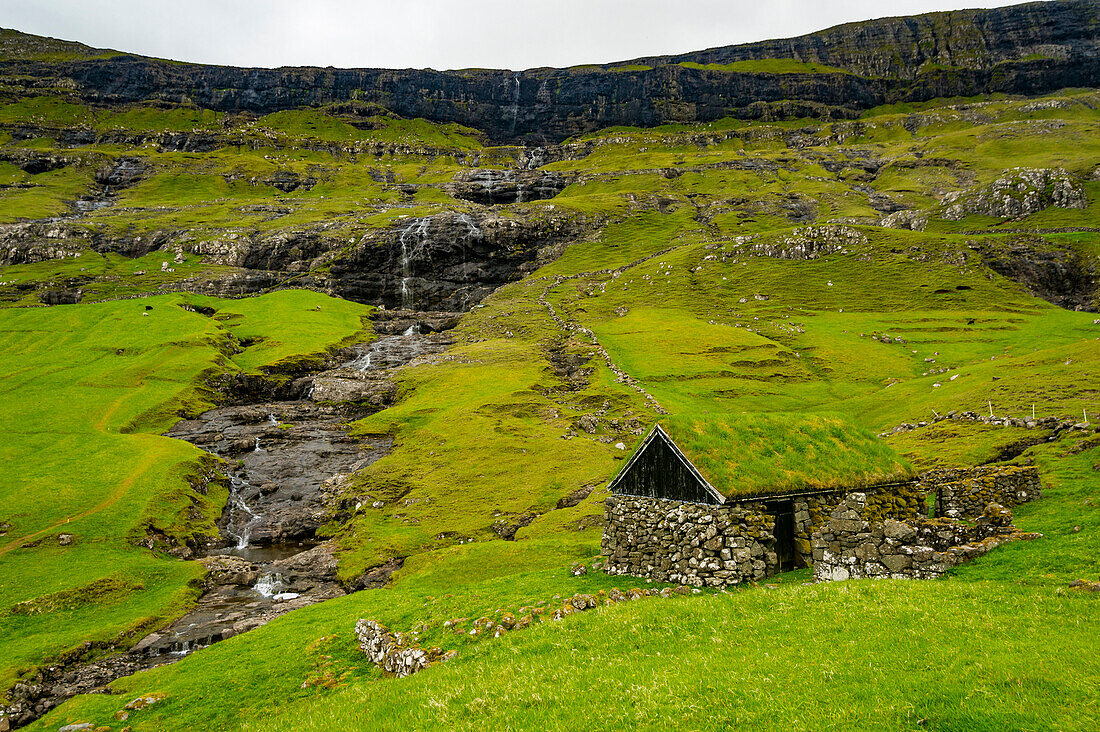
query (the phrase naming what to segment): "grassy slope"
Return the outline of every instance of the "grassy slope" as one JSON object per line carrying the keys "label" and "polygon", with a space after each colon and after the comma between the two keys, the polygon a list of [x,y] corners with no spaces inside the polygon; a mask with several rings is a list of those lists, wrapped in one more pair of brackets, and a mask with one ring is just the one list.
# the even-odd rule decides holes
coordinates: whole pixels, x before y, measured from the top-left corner
{"label": "grassy slope", "polygon": [[[195,654],[180,664],[117,682],[118,696],[85,696],[49,716],[36,730],[79,721],[108,722],[127,700],[142,693],[166,692],[167,700],[128,719],[136,731],[181,727],[328,729],[349,727],[451,729],[658,728],[673,720],[683,728],[700,729],[739,723],[759,728],[830,729],[1093,729],[1100,720],[1096,694],[1100,681],[1095,625],[1100,609],[1093,596],[1064,589],[1069,579],[1100,573],[1094,549],[1100,514],[1094,500],[1100,485],[1092,465],[1100,460],[1100,447],[1064,459],[1065,444],[1032,449],[1048,483],[1045,499],[1016,510],[1020,527],[1045,533],[1043,540],[1010,545],[961,568],[950,579],[932,582],[871,581],[804,586],[805,571],[771,585],[688,599],[654,599],[600,610],[493,639],[472,641],[466,633],[474,617],[560,594],[631,584],[630,578],[568,577],[562,565],[586,554],[584,543],[569,548],[540,541],[470,545],[420,556],[389,589],[364,592],[287,616],[262,629]],[[357,653],[351,627],[357,617],[373,617],[404,631],[422,623],[423,642],[461,650],[458,659],[409,679],[385,679]],[[443,630],[442,621],[464,617],[458,636]],[[926,442],[926,455],[940,447]]]}
{"label": "grassy slope", "polygon": [[[202,573],[196,563],[180,562],[134,545],[150,526],[180,541],[217,533],[213,523],[225,499],[225,487],[213,482],[205,495],[197,490],[209,458],[185,442],[159,436],[184,412],[195,413],[211,403],[204,383],[217,374],[239,370],[276,369],[288,360],[314,354],[362,330],[362,318],[370,309],[313,293],[285,291],[240,304],[203,298],[203,303],[220,310],[214,319],[178,307],[188,298],[173,295],[83,306],[0,310],[0,348],[7,368],[0,405],[8,436],[0,450],[0,521],[10,525],[0,540],[0,628],[0,685],[20,671],[85,640],[105,641],[180,613],[196,593],[186,585]],[[9,613],[14,604],[76,589],[79,597],[63,610],[32,615]],[[284,347],[270,348],[271,340],[233,356],[229,334],[234,330],[280,338],[282,322],[297,325]],[[113,577],[124,585],[101,598],[96,580]],[[73,545],[59,546],[57,536],[63,532],[76,536]],[[223,325],[218,317],[232,317],[236,328]],[[194,504],[202,519],[188,514]]]}
{"label": "grassy slope", "polygon": [[[598,552],[601,484],[617,470],[632,419],[646,426],[656,417],[639,394],[616,380],[584,334],[559,329],[537,299],[542,292],[560,316],[591,329],[613,359],[674,415],[708,410],[838,412],[877,430],[950,410],[994,408],[1001,414],[1100,412],[1093,374],[1100,366],[1094,315],[1055,309],[983,267],[962,231],[997,222],[931,222],[928,234],[881,229],[863,186],[918,207],[931,207],[944,192],[986,184],[1014,165],[1060,165],[1083,177],[1100,163],[1093,92],[1065,97],[1065,106],[1029,111],[1023,102],[997,99],[968,108],[933,104],[887,109],[805,133],[806,121],[766,125],[731,122],[641,130],[619,129],[591,136],[592,154],[546,166],[580,176],[552,206],[609,223],[525,281],[504,287],[463,321],[454,350],[400,375],[401,403],[361,423],[361,434],[394,434],[398,449],[356,477],[355,493],[386,502],[330,529],[342,545],[342,571],[349,576],[389,556],[413,553],[396,584],[299,612],[168,667],[115,684],[125,694],[166,691],[169,699],[131,719],[135,730],[270,725],[300,728],[396,723],[402,713],[421,726],[562,727],[562,713],[590,728],[669,720],[691,727],[738,720],[760,726],[924,726],[942,729],[1095,726],[1096,655],[1091,598],[1059,594],[1069,578],[1095,575],[1097,450],[1066,456],[1064,443],[1031,450],[1051,487],[1045,500],[1018,510],[1019,524],[1048,538],[1001,549],[941,583],[857,583],[844,587],[756,589],[713,598],[638,603],[475,645],[441,630],[443,617],[474,617],[576,589],[607,587],[607,577],[568,578],[563,566]],[[196,225],[202,237],[241,226],[274,228],[332,217],[338,237],[403,216],[464,206],[422,190],[402,203],[365,173],[383,166],[403,181],[440,185],[460,166],[445,157],[342,162],[321,153],[285,150],[220,151],[198,159],[157,157],[172,182],[131,188],[129,209],[97,213],[103,227]],[[426,621],[425,640],[463,651],[453,664],[405,681],[382,680],[356,655],[350,629],[356,617],[374,617],[402,631]],[[810,206],[818,221],[848,219],[868,241],[821,259],[795,262],[761,256],[733,238],[758,232],[771,245],[793,236],[792,201]],[[918,468],[988,459],[1019,434],[955,424],[899,435],[890,441]],[[283,195],[256,187],[222,189],[224,171],[323,170],[327,189]],[[116,697],[78,698],[47,718],[40,727],[88,719],[104,724],[121,705]],[[1010,226],[1095,226],[1093,212],[1058,209]],[[234,202],[274,199],[294,211],[281,220],[254,223]],[[279,122],[286,134],[337,135],[343,129],[313,117]],[[555,373],[553,353],[571,354],[591,373],[578,384]],[[513,542],[495,541],[494,525],[532,517]],[[592,485],[597,488],[574,508],[554,509],[558,498]],[[882,159],[873,179],[850,160]],[[789,134],[812,135],[819,144],[792,149]],[[592,436],[578,426],[579,416],[601,415]],[[513,209],[537,212],[549,204],[536,202]],[[905,656],[875,655],[896,646]],[[598,270],[627,267],[617,278]]]}

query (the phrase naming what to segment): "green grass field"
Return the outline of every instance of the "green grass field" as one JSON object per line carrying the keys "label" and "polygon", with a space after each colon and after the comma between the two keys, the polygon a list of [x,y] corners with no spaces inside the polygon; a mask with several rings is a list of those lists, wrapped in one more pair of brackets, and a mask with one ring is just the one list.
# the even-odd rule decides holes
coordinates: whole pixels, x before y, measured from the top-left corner
{"label": "green grass field", "polygon": [[[1094,729],[1100,724],[1096,597],[1066,588],[1070,580],[1100,577],[1100,447],[1094,438],[947,420],[879,439],[874,435],[953,411],[1095,420],[1100,411],[1100,330],[1095,313],[1058,308],[986,266],[982,252],[1027,250],[1076,257],[1095,272],[1100,239],[1095,233],[1100,149],[1096,91],[1070,91],[1037,100],[994,97],[887,106],[846,121],[719,122],[605,130],[565,142],[560,159],[545,166],[572,181],[555,199],[486,208],[450,197],[452,179],[469,166],[515,168],[517,149],[487,147],[476,130],[384,115],[362,118],[324,107],[251,118],[179,108],[100,108],[55,95],[0,105],[0,128],[198,131],[239,136],[245,143],[196,154],[102,144],[68,148],[46,136],[0,146],[73,158],[58,170],[36,174],[0,162],[0,222],[20,224],[70,212],[74,198],[95,190],[94,173],[121,157],[140,158],[148,172],[106,207],[62,225],[86,233],[74,256],[0,268],[0,415],[10,434],[0,453],[0,689],[87,640],[124,645],[189,607],[198,566],[135,545],[151,527],[177,543],[208,535],[227,495],[216,480],[204,496],[193,487],[218,468],[193,446],[160,436],[176,418],[212,404],[211,377],[240,371],[276,379],[315,366],[330,348],[369,336],[369,308],[300,289],[229,301],[172,291],[241,271],[196,255],[188,246],[308,233],[332,253],[406,217],[451,211],[573,226],[561,256],[496,291],[461,319],[448,352],[396,373],[397,404],[353,424],[355,437],[391,436],[394,451],[351,477],[343,497],[362,509],[327,524],[345,580],[395,556],[406,559],[390,585],[305,608],[164,667],[116,681],[111,693],[76,697],[29,728],[47,730],[78,721],[134,730],[411,728],[438,729]],[[598,556],[606,484],[657,420],[695,430],[698,451],[723,471],[747,470],[762,484],[797,478],[828,482],[837,471],[875,476],[992,462],[1011,446],[1035,442],[1012,462],[1040,467],[1045,498],[1016,509],[1017,526],[1044,538],[1007,545],[935,582],[865,581],[812,586],[805,570],[754,587],[604,607],[493,639],[470,634],[475,622],[582,592],[648,586],[644,580],[567,571]],[[1048,208],[1020,220],[939,218],[946,193],[979,190],[1015,166],[1063,167],[1082,184],[1088,209]],[[384,678],[354,646],[357,618],[371,618],[459,656],[409,679]],[[181,264],[165,249],[134,259],[93,249],[96,238],[164,235],[187,253]],[[840,70],[778,59],[709,70],[756,73],[844,73]],[[882,196],[928,218],[924,232],[882,228]],[[798,249],[824,224],[845,227],[842,244],[800,260]],[[35,308],[43,290],[83,288],[85,304]],[[114,716],[130,698],[157,693],[166,698],[123,721]],[[743,464],[731,465],[723,444],[760,442]],[[313,182],[287,193],[270,184],[287,173]],[[1015,234],[1004,230],[1053,228],[1067,233]],[[306,263],[316,275],[328,266],[322,256]],[[185,518],[196,501],[202,520]]]}

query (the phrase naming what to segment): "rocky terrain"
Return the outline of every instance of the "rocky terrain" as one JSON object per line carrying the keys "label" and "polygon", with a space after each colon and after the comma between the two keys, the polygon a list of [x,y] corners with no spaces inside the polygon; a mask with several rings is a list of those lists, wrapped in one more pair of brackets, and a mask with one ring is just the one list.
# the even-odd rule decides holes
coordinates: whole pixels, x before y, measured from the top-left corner
{"label": "rocky terrain", "polygon": [[384,335],[369,344],[357,344],[343,351],[335,368],[297,377],[289,392],[300,397],[297,401],[255,403],[255,391],[240,394],[249,403],[215,409],[176,424],[166,435],[192,443],[220,457],[236,462],[236,469],[229,472],[230,492],[219,523],[221,538],[196,552],[180,546],[177,556],[198,559],[205,569],[201,595],[193,609],[177,621],[137,641],[126,653],[84,663],[75,658],[43,670],[12,688],[5,718],[21,727],[77,694],[102,693],[108,683],[138,671],[178,661],[198,649],[259,627],[288,612],[366,588],[382,587],[401,562],[400,557],[349,582],[339,581],[333,543],[319,539],[317,531],[337,513],[360,510],[361,506],[342,506],[342,487],[349,473],[360,470],[390,452],[392,439],[364,443],[347,437],[348,420],[389,406],[394,398],[393,372],[419,357],[442,351],[451,342],[447,333],[419,333],[449,322],[432,313],[399,312],[379,321],[382,329],[409,324],[400,335]]}
{"label": "rocky terrain", "polygon": [[[1061,88],[1095,86],[1100,75],[1097,59],[1098,25],[1093,4],[1087,0],[1060,0],[987,10],[960,11],[849,24],[798,38],[570,69],[424,71],[420,70],[288,68],[246,69],[174,63],[122,54],[84,53],[105,57],[49,63],[11,43],[0,69],[9,79],[29,89],[56,86],[75,88],[85,101],[112,104],[154,100],[192,103],[208,109],[265,113],[305,106],[357,100],[380,106],[404,116],[457,123],[483,131],[494,141],[553,141],[615,125],[653,126],[673,122],[704,122],[735,114],[751,118],[782,116],[850,116],[879,104],[996,92],[1037,94]],[[777,58],[825,64],[836,70],[826,73],[774,73],[685,67],[680,64],[725,64]]]}

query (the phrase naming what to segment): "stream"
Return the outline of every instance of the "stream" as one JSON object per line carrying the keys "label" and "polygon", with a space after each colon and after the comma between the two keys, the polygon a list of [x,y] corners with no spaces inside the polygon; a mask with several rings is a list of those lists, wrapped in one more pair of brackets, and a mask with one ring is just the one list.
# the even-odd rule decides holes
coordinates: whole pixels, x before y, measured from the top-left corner
{"label": "stream", "polygon": [[347,422],[390,405],[395,391],[390,374],[417,358],[443,351],[452,342],[448,332],[433,332],[410,312],[404,322],[397,313],[389,313],[389,319],[376,324],[380,338],[341,350],[337,367],[299,377],[294,383],[299,399],[220,407],[176,424],[165,436],[182,439],[226,460],[230,494],[218,524],[222,537],[204,550],[200,559],[207,568],[206,584],[195,608],[174,623],[141,639],[127,652],[77,666],[42,668],[34,682],[16,684],[9,716],[16,727],[27,724],[77,693],[103,693],[107,683],[137,671],[177,661],[195,650],[263,625],[287,612],[368,587],[382,586],[400,562],[389,563],[346,587],[337,581],[337,562],[330,543],[319,540],[316,532],[329,518],[343,476],[364,468],[390,452],[392,438],[358,440],[347,436]]}

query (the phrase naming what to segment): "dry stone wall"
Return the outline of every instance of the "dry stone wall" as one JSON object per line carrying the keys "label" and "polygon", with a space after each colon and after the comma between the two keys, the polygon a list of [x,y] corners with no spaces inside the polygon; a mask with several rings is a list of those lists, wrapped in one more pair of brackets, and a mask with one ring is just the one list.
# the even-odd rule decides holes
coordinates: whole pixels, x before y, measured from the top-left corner
{"label": "dry stone wall", "polygon": [[987,552],[1006,541],[1036,538],[1040,535],[1020,533],[1013,525],[1011,510],[991,502],[973,523],[946,517],[937,518],[909,517],[902,521],[891,518],[873,518],[866,493],[851,493],[832,512],[829,520],[813,537],[813,573],[815,580],[844,580],[852,578],[909,578],[928,579],[941,576],[950,568]]}
{"label": "dry stone wall", "polygon": [[754,503],[714,506],[632,496],[612,495],[607,497],[602,552],[607,559],[605,570],[608,574],[630,575],[697,587],[719,587],[747,581],[757,581],[775,573],[778,564],[773,532],[776,517],[764,512],[762,504]]}
{"label": "dry stone wall", "polygon": [[973,468],[936,470],[921,474],[921,484],[927,492],[935,497],[935,515],[939,517],[964,518],[980,517],[991,502],[1010,507],[1040,498],[1042,493],[1038,469],[1030,466],[981,466]]}
{"label": "dry stone wall", "polygon": [[794,522],[795,526],[795,550],[798,555],[800,565],[807,566],[811,565],[812,549],[812,536],[815,531],[828,520],[832,511],[843,498],[843,494],[825,494],[817,496],[810,496],[793,501]]}
{"label": "dry stone wall", "polygon": [[360,647],[370,660],[387,672],[399,677],[409,676],[437,662],[448,660],[456,655],[455,651],[444,652],[439,648],[424,649],[413,645],[406,633],[394,632],[373,620],[361,619],[356,623],[356,633],[360,643]]}

